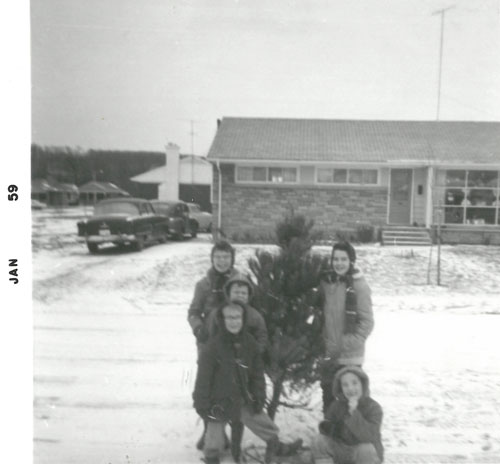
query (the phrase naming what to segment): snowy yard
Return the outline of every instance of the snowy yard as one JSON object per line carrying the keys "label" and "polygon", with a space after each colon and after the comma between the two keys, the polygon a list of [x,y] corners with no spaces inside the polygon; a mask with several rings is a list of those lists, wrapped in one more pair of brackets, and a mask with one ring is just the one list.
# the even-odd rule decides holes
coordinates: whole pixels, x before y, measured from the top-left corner
{"label": "snowy yard", "polygon": [[[109,251],[90,256],[84,244],[76,240],[76,222],[81,210],[65,210],[55,216],[53,211],[33,212],[33,291],[35,355],[34,364],[34,462],[52,464],[88,463],[119,464],[200,462],[201,453],[193,447],[202,427],[192,407],[191,395],[196,367],[195,343],[185,318],[195,283],[209,267],[210,236],[201,234],[197,239],[148,247],[142,253]],[[444,246],[442,252],[442,287],[426,284],[430,248],[404,249],[366,245],[358,247],[358,263],[372,288],[376,326],[368,342],[365,367],[372,380],[372,395],[384,407],[383,439],[388,463],[500,463],[500,247]],[[303,436],[307,445],[320,420],[320,392],[318,387],[311,403],[311,411],[280,410],[276,419],[285,437]],[[257,246],[237,245],[237,267],[244,267]],[[247,430],[243,445],[261,443]],[[436,281],[434,265],[431,275],[433,285]],[[326,246],[315,250],[327,252]]]}

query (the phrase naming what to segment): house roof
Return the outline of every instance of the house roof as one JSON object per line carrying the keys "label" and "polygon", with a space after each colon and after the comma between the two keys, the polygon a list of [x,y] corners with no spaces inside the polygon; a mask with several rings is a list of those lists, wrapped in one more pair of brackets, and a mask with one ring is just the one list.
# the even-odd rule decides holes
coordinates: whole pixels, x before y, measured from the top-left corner
{"label": "house roof", "polygon": [[129,193],[110,182],[91,181],[79,187],[80,193],[98,193],[119,194],[128,196]]}
{"label": "house roof", "polygon": [[[144,183],[160,184],[165,182],[166,174],[166,164],[152,169],[143,173],[137,175],[130,178],[133,182]],[[210,165],[206,158],[195,155],[184,155],[180,154],[180,163],[192,163],[204,165]]]}
{"label": "house roof", "polygon": [[221,121],[208,154],[208,159],[235,161],[253,160],[270,161],[351,162],[365,162],[386,163],[407,161],[412,162],[432,162],[444,164],[461,163],[500,164],[500,122],[436,121],[391,121],[249,118],[224,117]]}
{"label": "house roof", "polygon": [[55,182],[57,181],[51,181],[44,179],[39,178],[31,180],[31,189],[32,193],[58,192],[69,192],[78,194],[78,187],[74,184]]}

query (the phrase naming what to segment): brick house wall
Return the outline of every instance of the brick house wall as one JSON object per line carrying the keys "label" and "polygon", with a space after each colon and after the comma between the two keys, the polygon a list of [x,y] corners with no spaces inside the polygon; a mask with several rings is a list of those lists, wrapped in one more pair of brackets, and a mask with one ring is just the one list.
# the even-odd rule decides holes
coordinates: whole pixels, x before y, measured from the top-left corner
{"label": "brick house wall", "polygon": [[[293,207],[295,212],[315,221],[315,230],[324,231],[329,235],[338,230],[354,230],[358,224],[370,224],[376,227],[385,225],[387,213],[387,186],[369,187],[327,187],[312,185],[284,185],[274,184],[256,185],[235,183],[235,166],[230,164],[221,164],[222,180],[222,229],[228,237],[247,232],[253,236],[264,236],[273,233],[276,223]],[[218,189],[219,177],[217,168],[214,168],[213,197],[213,210],[214,218],[218,218]]]}

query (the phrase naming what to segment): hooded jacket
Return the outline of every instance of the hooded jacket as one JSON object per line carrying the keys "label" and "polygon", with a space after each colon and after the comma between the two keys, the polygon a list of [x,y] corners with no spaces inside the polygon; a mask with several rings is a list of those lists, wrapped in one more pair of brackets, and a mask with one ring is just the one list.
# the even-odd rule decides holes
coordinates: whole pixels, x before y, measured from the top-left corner
{"label": "hooded jacket", "polygon": [[[367,375],[361,368],[354,366],[346,366],[338,371],[334,378],[332,387],[334,395],[337,399],[330,405],[325,415],[325,419],[320,426],[320,430],[332,438],[350,446],[357,445],[363,443],[369,443],[373,444],[380,459],[383,461],[384,451],[381,439],[381,429],[383,414],[381,406],[374,400],[370,397],[369,388],[369,380]],[[348,372],[354,373],[360,380],[363,390],[362,396],[359,400],[357,408],[349,415],[348,402],[341,389],[341,377]]]}
{"label": "hooded jacket", "polygon": [[[245,304],[246,314],[246,328],[247,332],[254,337],[256,341],[261,355],[267,349],[268,343],[268,335],[265,321],[262,315],[254,308],[248,304]],[[226,301],[230,301],[229,295],[229,291],[232,284],[236,283],[247,286],[249,290],[249,296],[248,301],[251,301],[253,294],[253,285],[249,278],[240,273],[236,273],[230,277],[224,286],[224,293]],[[214,316],[217,312],[213,311],[208,317],[208,325],[210,337],[211,336],[218,332],[219,324],[218,318]]]}
{"label": "hooded jacket", "polygon": [[323,336],[326,356],[336,360],[338,364],[344,365],[355,364],[360,365],[364,362],[365,341],[373,329],[374,323],[371,296],[371,291],[361,271],[356,268],[353,274],[353,286],[356,294],[357,306],[357,316],[354,333],[345,333],[345,315],[346,283],[339,280],[333,282],[323,279],[320,284],[319,290],[323,305],[323,315],[324,321]]}
{"label": "hooded jacket", "polygon": [[223,274],[219,274],[212,266],[207,272],[206,276],[199,280],[196,284],[193,298],[188,311],[188,321],[194,334],[198,327],[207,323],[207,319],[211,312],[216,310],[225,302],[225,297],[223,288],[228,279],[239,273],[233,268]]}
{"label": "hooded jacket", "polygon": [[246,309],[244,313],[243,329],[236,335],[227,331],[224,323],[221,309],[216,312],[220,329],[208,342],[205,349],[200,353],[198,369],[193,396],[195,408],[200,415],[221,421],[239,421],[241,413],[241,409],[243,405],[251,406],[255,404],[263,405],[266,397],[264,371],[263,364],[256,341],[246,330]]}

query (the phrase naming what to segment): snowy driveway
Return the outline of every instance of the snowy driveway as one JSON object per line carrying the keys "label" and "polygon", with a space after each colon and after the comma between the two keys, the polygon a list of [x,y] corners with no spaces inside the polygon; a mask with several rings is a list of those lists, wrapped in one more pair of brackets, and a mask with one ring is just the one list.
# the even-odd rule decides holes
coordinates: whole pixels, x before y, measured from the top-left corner
{"label": "snowy driveway", "polygon": [[[35,462],[51,464],[90,463],[114,464],[199,462],[199,454],[193,446],[201,427],[190,403],[195,370],[194,342],[185,318],[195,282],[208,269],[210,244],[207,235],[195,240],[169,243],[148,248],[140,253],[119,253],[111,251],[94,256],[88,254],[84,245],[70,242],[56,247],[38,247],[33,254],[34,358],[34,416]],[[473,290],[461,293],[431,286],[415,288],[399,281],[397,292],[384,283],[386,276],[377,266],[381,257],[390,273],[399,278],[389,258],[401,261],[394,250],[369,247],[361,251],[359,260],[374,291],[376,327],[367,347],[368,354],[365,366],[372,378],[372,395],[384,406],[385,416],[383,433],[388,462],[450,462],[459,463],[500,462],[500,351],[498,347],[500,294]],[[313,411],[279,411],[277,419],[284,435],[295,436],[300,432],[307,440],[315,430],[319,419],[320,399],[318,391],[311,404]],[[238,246],[237,265],[242,266],[255,247]],[[250,433],[245,433],[245,443],[258,442]],[[493,248],[494,263],[500,262],[498,248]],[[499,275],[500,269],[496,263],[491,271]],[[449,266],[445,277],[450,277],[453,266]],[[475,302],[487,308],[482,312]],[[417,258],[413,265],[422,265]]]}

